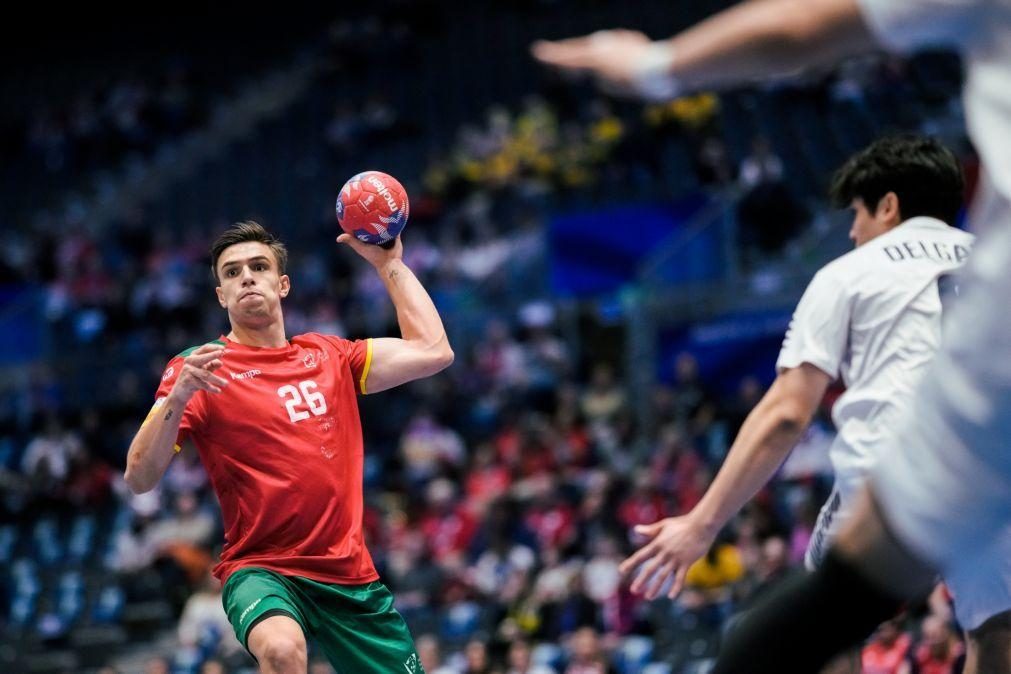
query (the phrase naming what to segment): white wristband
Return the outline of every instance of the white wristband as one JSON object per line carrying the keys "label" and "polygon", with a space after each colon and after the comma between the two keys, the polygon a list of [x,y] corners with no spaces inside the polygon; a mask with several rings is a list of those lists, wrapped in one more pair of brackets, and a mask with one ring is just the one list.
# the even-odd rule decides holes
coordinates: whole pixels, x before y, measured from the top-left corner
{"label": "white wristband", "polygon": [[646,100],[655,101],[663,101],[675,98],[681,93],[682,87],[680,81],[670,72],[675,60],[674,51],[668,41],[654,41],[647,48],[644,54],[636,64],[632,80],[632,87],[635,93]]}

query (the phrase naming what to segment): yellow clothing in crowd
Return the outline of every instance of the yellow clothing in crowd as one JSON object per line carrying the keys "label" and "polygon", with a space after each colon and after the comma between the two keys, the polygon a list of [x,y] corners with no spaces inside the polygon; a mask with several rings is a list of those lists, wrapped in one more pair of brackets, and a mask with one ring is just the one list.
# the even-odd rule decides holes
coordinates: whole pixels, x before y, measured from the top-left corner
{"label": "yellow clothing in crowd", "polygon": [[744,568],[740,553],[735,546],[728,544],[722,544],[717,547],[714,555],[707,555],[697,561],[687,570],[685,585],[699,589],[718,589],[738,581],[744,574]]}

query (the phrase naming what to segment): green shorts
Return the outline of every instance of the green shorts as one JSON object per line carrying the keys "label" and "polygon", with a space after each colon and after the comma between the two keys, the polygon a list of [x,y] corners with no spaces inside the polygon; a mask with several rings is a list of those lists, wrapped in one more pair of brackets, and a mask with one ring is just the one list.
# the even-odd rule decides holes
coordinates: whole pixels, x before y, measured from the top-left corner
{"label": "green shorts", "polygon": [[356,674],[360,672],[396,672],[400,674],[423,674],[424,670],[418,657],[412,637],[404,620],[393,607],[393,596],[380,581],[359,585],[326,584],[295,576],[286,576],[261,568],[243,568],[233,573],[224,585],[222,598],[225,610],[239,640],[248,649],[247,640],[251,628],[263,619],[275,615],[285,615],[295,620],[301,627],[307,639],[312,638],[339,674]]}

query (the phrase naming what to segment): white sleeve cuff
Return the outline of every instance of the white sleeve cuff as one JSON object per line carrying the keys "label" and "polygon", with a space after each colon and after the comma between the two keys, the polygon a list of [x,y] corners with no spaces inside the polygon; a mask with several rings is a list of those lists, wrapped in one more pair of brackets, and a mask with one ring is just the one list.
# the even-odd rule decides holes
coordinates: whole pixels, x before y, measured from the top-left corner
{"label": "white sleeve cuff", "polygon": [[632,85],[636,94],[649,101],[664,101],[673,99],[680,95],[682,88],[681,83],[671,72],[675,59],[675,53],[669,42],[663,41],[654,41],[647,49],[645,54],[636,65],[636,71],[633,77]]}

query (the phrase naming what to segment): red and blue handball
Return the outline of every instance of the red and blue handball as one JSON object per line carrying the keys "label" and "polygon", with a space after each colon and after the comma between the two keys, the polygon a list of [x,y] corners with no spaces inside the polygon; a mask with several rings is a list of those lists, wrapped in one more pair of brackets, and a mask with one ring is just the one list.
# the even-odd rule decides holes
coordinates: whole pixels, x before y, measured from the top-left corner
{"label": "red and blue handball", "polygon": [[406,191],[397,180],[388,174],[377,171],[365,171],[354,176],[346,182],[339,192],[336,203],[336,213],[339,225],[346,232],[363,242],[390,248],[407,223],[409,212],[409,203]]}

